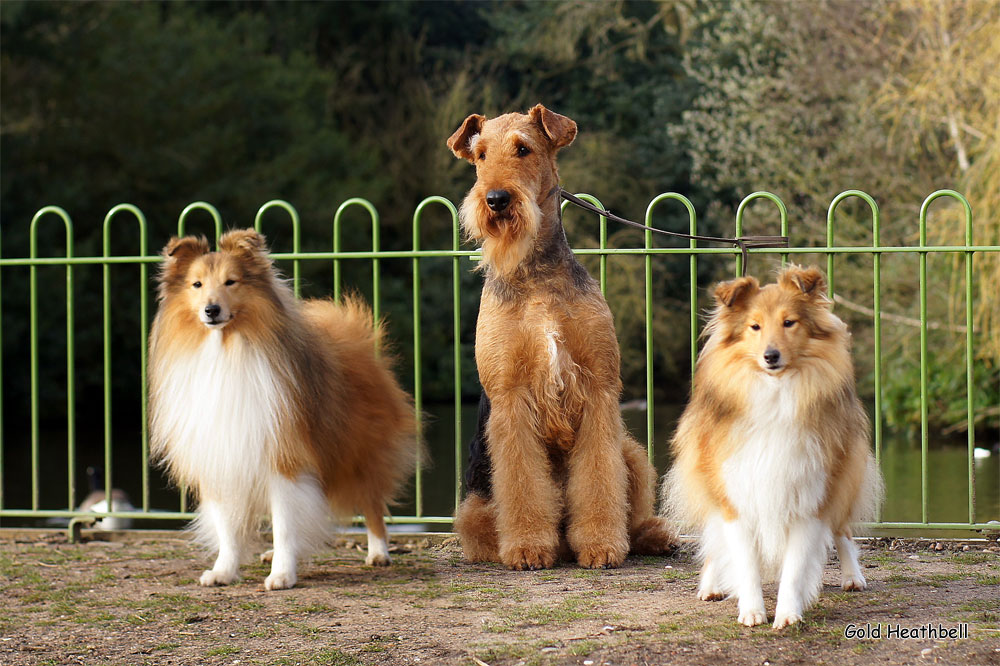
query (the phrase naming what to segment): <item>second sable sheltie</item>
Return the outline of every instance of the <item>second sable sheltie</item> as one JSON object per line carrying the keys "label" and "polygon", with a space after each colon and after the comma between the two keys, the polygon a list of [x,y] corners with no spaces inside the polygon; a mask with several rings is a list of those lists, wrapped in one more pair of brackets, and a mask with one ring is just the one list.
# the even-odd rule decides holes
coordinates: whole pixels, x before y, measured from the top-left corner
{"label": "second sable sheltie", "polygon": [[705,331],[707,341],[698,359],[691,398],[672,442],[675,463],[664,482],[665,505],[679,520],[702,532],[700,550],[703,563],[698,595],[703,601],[738,596],[738,622],[751,627],[767,621],[761,581],[780,578],[773,627],[778,629],[797,622],[818,595],[831,540],[837,545],[845,591],[866,588],[850,526],[871,514],[881,498],[882,481],[869,446],[869,420],[857,396],[847,326],[831,312],[824,276],[816,269],[793,266],[780,273],[777,283],[761,288],[755,278],[746,277],[723,283],[714,290],[716,305]]}
{"label": "second sable sheltie", "polygon": [[200,500],[195,529],[201,540],[218,553],[214,566],[200,576],[200,585],[225,585],[238,579],[238,568],[263,519],[269,516],[273,533],[272,567],[264,585],[268,590],[290,588],[297,582],[297,558],[325,543],[334,519],[360,511],[365,517],[368,535],[368,565],[389,564],[384,516],[387,506],[413,469],[415,457],[414,420],[409,396],[400,388],[385,359],[375,356],[383,328],[373,324],[371,312],[360,300],[348,298],[342,305],[326,300],[298,300],[273,266],[263,236],[252,230],[236,230],[221,236],[218,252],[211,252],[204,237],[173,238],[164,249],[159,288],[159,308],[152,328],[149,351],[150,419],[153,456],[164,464],[175,482],[187,485]]}

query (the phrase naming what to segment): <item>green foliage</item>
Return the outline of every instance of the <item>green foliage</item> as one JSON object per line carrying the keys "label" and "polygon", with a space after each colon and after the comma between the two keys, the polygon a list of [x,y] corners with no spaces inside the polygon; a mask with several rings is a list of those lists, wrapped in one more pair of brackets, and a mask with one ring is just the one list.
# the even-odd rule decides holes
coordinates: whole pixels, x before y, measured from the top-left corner
{"label": "green foliage", "polygon": [[[26,256],[28,220],[42,204],[60,203],[74,215],[76,255],[100,254],[101,218],[110,207],[125,200],[141,207],[150,222],[150,253],[164,244],[183,205],[202,198],[218,207],[227,226],[248,226],[260,204],[275,197],[291,201],[301,214],[303,250],[330,249],[333,212],[347,196],[367,197],[380,208],[383,250],[410,248],[413,207],[428,194],[442,194],[457,203],[475,178],[469,165],[450,154],[443,142],[470,112],[493,114],[542,103],[577,120],[580,136],[559,158],[563,186],[595,194],[613,211],[641,220],[646,202],[659,191],[679,191],[695,202],[701,233],[730,234],[738,198],[755,189],[773,190],[789,205],[794,244],[821,245],[828,202],[843,189],[864,188],[882,204],[882,244],[911,244],[915,232],[914,207],[929,191],[965,183],[987,212],[995,207],[996,175],[994,40],[986,49],[969,48],[998,21],[995,3],[958,4],[939,14],[924,0],[910,2],[678,0],[660,2],[378,3],[35,3],[10,0],[1,4],[0,204],[5,256]],[[654,386],[672,398],[682,398],[689,373],[688,262],[680,257],[653,260]],[[425,401],[450,401],[454,379],[450,259],[421,261],[421,295]],[[644,261],[613,257],[607,286],[621,345],[626,398],[645,394]],[[39,270],[40,294],[61,306],[39,309],[44,419],[64,419],[63,269]],[[11,269],[3,273],[5,405],[14,415],[27,410],[26,364],[27,271]],[[382,302],[405,382],[412,371],[412,262],[382,261]],[[894,425],[913,421],[912,329],[884,327],[886,412]],[[977,356],[976,379],[987,427],[996,427],[997,363],[990,276],[996,271],[996,259],[977,256],[977,326],[987,327],[991,347]],[[101,342],[98,328],[77,326],[77,383],[80,420],[96,420],[101,411]],[[137,359],[140,344],[133,268],[112,270],[115,358]],[[940,353],[934,359],[933,424],[943,428],[962,422],[964,365]],[[461,261],[460,343],[464,399],[478,392],[472,353],[479,278]],[[913,316],[916,295],[912,265],[887,266],[882,290],[883,310]],[[866,307],[871,293],[871,258],[837,258],[837,293]],[[870,243],[871,211],[856,202],[844,202],[836,222],[836,243]],[[138,422],[135,404],[138,364],[122,361],[115,364],[115,421]],[[74,275],[78,319],[100,312],[100,270],[81,267]],[[952,322],[958,290],[943,265],[931,280],[950,287],[930,303],[931,320]],[[451,222],[438,211],[424,216],[423,247],[451,247]],[[369,220],[353,210],[345,219],[343,246],[352,250],[370,247]],[[324,261],[302,264],[305,295],[329,293],[331,269]],[[567,216],[568,234],[575,245],[596,247],[597,222],[576,213]],[[851,316],[862,376],[870,376],[871,320]],[[958,126],[968,155],[956,172],[953,134],[935,118],[965,108]],[[111,250],[119,255],[137,252],[135,224],[117,220]],[[775,233],[777,221],[768,203],[747,214],[747,233]],[[292,249],[287,219],[274,212],[263,223],[277,250]],[[345,285],[371,298],[370,264],[345,265]],[[687,212],[672,203],[656,210],[656,227],[687,231]],[[46,219],[38,236],[43,255],[59,254],[64,244],[57,223]],[[709,258],[698,261],[701,285],[729,273],[732,262]],[[993,243],[1000,228],[989,215],[977,219],[976,241]],[[931,222],[934,240],[952,242],[950,211]],[[640,244],[640,235],[610,226],[609,246]],[[947,67],[959,73],[971,68],[945,96],[928,94],[948,84]],[[941,26],[957,46],[941,49]],[[189,227],[207,231],[207,219],[198,216]]]}

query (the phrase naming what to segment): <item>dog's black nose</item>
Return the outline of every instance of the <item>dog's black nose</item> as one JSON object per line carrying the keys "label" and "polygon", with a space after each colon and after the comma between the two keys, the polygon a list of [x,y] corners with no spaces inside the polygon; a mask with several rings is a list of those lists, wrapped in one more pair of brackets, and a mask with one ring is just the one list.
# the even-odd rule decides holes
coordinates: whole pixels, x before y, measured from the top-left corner
{"label": "dog's black nose", "polygon": [[506,209],[510,202],[510,195],[508,191],[504,190],[490,190],[486,196],[486,201],[489,208],[495,212],[501,212]]}
{"label": "dog's black nose", "polygon": [[206,316],[210,319],[215,319],[221,312],[221,306],[217,304],[210,304],[205,307],[205,312]]}
{"label": "dog's black nose", "polygon": [[764,354],[764,358],[766,362],[769,366],[773,366],[777,364],[779,360],[781,355],[779,350],[774,348],[769,347],[765,350]]}

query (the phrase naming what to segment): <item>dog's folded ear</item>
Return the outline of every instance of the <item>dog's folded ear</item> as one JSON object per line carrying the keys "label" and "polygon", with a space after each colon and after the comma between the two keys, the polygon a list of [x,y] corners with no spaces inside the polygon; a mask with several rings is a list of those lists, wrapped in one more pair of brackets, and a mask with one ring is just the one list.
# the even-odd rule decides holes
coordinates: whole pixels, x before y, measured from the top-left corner
{"label": "dog's folded ear", "polygon": [[529,118],[540,126],[543,132],[552,142],[555,149],[559,149],[571,144],[577,135],[577,124],[572,119],[549,110],[540,103],[529,111]]}
{"label": "dog's folded ear", "polygon": [[480,133],[482,126],[486,119],[485,116],[478,114],[473,114],[468,116],[458,130],[448,139],[447,144],[449,148],[457,157],[465,159],[475,164],[475,156],[471,149],[470,143],[472,138]]}
{"label": "dog's folded ear", "polygon": [[804,268],[796,265],[791,265],[779,275],[778,283],[783,288],[802,293],[811,300],[827,302],[827,283],[824,275],[817,267]]}
{"label": "dog's folded ear", "polygon": [[191,236],[179,237],[173,236],[164,248],[161,253],[165,260],[169,262],[175,262],[188,261],[201,255],[206,254],[210,251],[209,245],[205,236]]}
{"label": "dog's folded ear", "polygon": [[235,255],[250,257],[265,256],[268,251],[265,236],[251,228],[227,231],[219,240],[219,247],[221,251]]}
{"label": "dog's folded ear", "polygon": [[162,285],[173,284],[183,280],[190,265],[196,258],[210,252],[210,246],[204,236],[191,236],[179,237],[173,236],[160,253],[164,260],[159,274]]}
{"label": "dog's folded ear", "polygon": [[721,283],[715,287],[713,294],[717,304],[729,308],[739,308],[745,303],[747,299],[756,294],[759,290],[759,284],[756,278],[752,277],[743,277]]}

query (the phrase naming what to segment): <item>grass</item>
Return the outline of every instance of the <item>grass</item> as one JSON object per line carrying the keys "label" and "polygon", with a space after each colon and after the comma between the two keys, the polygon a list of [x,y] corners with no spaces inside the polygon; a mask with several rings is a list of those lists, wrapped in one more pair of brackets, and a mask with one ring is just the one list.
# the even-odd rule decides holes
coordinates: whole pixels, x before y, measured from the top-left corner
{"label": "grass", "polygon": [[664,579],[668,581],[675,581],[686,580],[695,578],[700,574],[696,571],[686,571],[678,569],[667,569],[661,574]]}
{"label": "grass", "polygon": [[[510,660],[526,660],[525,664],[536,664],[541,663],[540,649],[551,644],[547,641],[536,641],[531,643],[525,642],[505,643],[474,647],[471,651],[476,658],[487,663]],[[474,660],[470,659],[465,663],[474,664]]]}
{"label": "grass", "polygon": [[181,646],[181,643],[166,643],[155,646],[152,650],[156,652],[161,652],[172,651]]}
{"label": "grass", "polygon": [[995,562],[997,558],[997,554],[988,552],[968,551],[970,552],[957,552],[950,555],[949,559],[953,562],[959,564],[978,564],[991,562]]}
{"label": "grass", "polygon": [[209,657],[216,656],[223,656],[241,653],[242,648],[234,646],[220,646],[206,651],[205,655]]}

